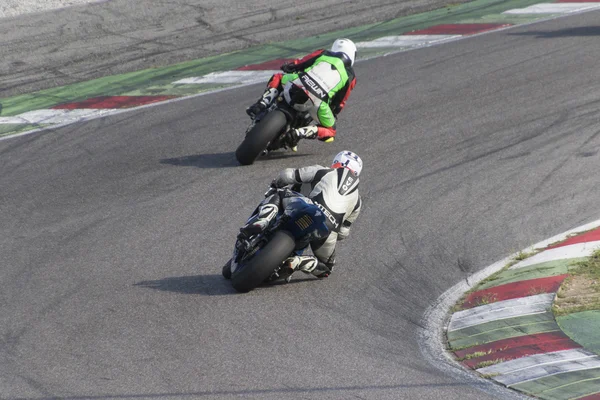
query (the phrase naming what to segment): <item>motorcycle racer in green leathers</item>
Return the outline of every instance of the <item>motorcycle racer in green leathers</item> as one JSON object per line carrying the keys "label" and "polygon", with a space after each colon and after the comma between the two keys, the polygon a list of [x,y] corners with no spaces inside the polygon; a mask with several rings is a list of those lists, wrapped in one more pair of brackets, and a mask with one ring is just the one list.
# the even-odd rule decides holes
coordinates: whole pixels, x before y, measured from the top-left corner
{"label": "motorcycle racer in green leathers", "polygon": [[[291,138],[293,143],[292,150],[297,151],[297,144],[300,139],[318,139],[325,142],[332,142],[336,134],[336,117],[343,108],[356,82],[353,66],[356,55],[356,46],[350,39],[337,39],[329,50],[320,49],[304,57],[282,65],[281,70],[285,73],[279,73],[272,76],[263,95],[256,103],[247,108],[246,112],[252,118],[268,107],[281,94],[288,104],[298,111],[309,113],[316,125],[310,125],[291,131]],[[296,95],[300,89],[305,92],[302,96]]]}

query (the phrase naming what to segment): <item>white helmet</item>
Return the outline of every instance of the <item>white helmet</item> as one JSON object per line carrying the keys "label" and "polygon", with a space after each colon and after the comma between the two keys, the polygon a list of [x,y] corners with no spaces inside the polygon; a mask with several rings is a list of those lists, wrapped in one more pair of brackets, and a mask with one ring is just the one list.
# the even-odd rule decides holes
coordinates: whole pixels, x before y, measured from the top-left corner
{"label": "white helmet", "polygon": [[331,48],[331,52],[336,53],[344,53],[349,59],[351,63],[351,67],[353,65],[355,60],[357,49],[355,44],[349,39],[344,38],[340,38],[335,40]]}
{"label": "white helmet", "polygon": [[344,150],[336,155],[334,159],[333,158],[332,168],[340,168],[342,167],[347,168],[354,172],[356,176],[360,175],[363,165],[363,163],[361,159],[358,155],[351,151]]}

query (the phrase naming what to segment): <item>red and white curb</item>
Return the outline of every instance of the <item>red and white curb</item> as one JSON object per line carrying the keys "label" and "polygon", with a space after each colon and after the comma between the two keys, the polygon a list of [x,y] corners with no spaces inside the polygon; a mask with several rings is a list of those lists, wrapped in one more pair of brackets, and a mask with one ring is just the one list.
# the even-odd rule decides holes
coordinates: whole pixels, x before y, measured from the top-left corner
{"label": "red and white curb", "polygon": [[[586,350],[559,330],[554,330],[499,340],[458,350],[453,354],[447,350],[446,332],[475,329],[509,321],[513,318],[536,319],[538,315],[552,314],[551,307],[559,283],[565,278],[564,274],[535,280],[539,282],[544,280],[545,288],[552,288],[551,292],[495,302],[457,312],[446,322],[448,310],[470,289],[489,276],[501,270],[519,255],[541,249],[545,250],[512,266],[509,270],[522,272],[527,262],[533,270],[539,264],[560,259],[585,257],[591,254],[593,250],[600,247],[600,219],[545,240],[495,263],[453,286],[438,298],[437,302],[428,308],[423,317],[419,334],[419,346],[424,356],[430,363],[446,373],[469,382],[487,392],[504,399],[526,399],[531,398],[515,391],[508,391],[491,382],[491,380],[509,387],[520,385],[517,389],[536,384],[536,380],[545,381],[581,371],[597,372],[600,367],[600,356]],[[600,393],[570,396],[574,398],[600,399]],[[581,387],[576,380],[561,388]],[[481,375],[473,375],[465,366],[476,369]],[[493,365],[477,367],[482,361],[490,361]],[[455,356],[464,358],[462,362],[456,361]],[[591,231],[574,237],[575,233]],[[468,356],[474,356],[483,355],[472,360]],[[497,358],[507,357],[506,361]],[[489,289],[498,289],[501,285]]]}
{"label": "red and white curb", "polygon": [[[82,121],[106,116],[159,103],[175,99],[175,96],[163,96],[101,96],[89,99],[79,102],[75,102],[60,104],[49,109],[43,109],[30,111],[14,116],[4,117],[0,117],[0,124],[33,125],[56,127]],[[23,133],[25,134],[37,131],[38,129]],[[20,136],[21,134],[9,136],[11,137]]]}
{"label": "red and white curb", "polygon": [[596,368],[600,368],[600,357],[593,353],[582,349],[574,349],[534,355],[517,359],[478,369],[477,372],[486,375],[491,375],[494,380],[509,387],[519,384],[536,380],[540,378],[556,375],[567,372],[578,371]]}
{"label": "red and white curb", "polygon": [[584,257],[589,257],[596,250],[600,247],[600,241],[593,241],[591,242],[586,242],[569,245],[547,250],[544,251],[517,263],[509,268],[511,269],[518,269],[545,262]]}
{"label": "red and white curb", "polygon": [[[581,383],[578,390],[588,395],[600,396],[600,387],[595,388],[582,385],[592,380],[600,380],[600,357],[596,354],[586,350],[565,335],[556,322],[551,308],[560,284],[568,275],[556,275],[556,269],[567,265],[573,260],[591,256],[594,251],[600,248],[600,228],[574,236],[566,241],[544,248],[538,253],[513,265],[490,281],[489,286],[471,293],[462,303],[462,307],[473,307],[453,313],[446,331],[451,348],[459,348],[454,352],[463,364],[501,384],[544,398],[560,399],[578,397],[576,392],[570,392],[567,386]],[[546,396],[561,387],[566,393]],[[508,279],[509,283],[493,285],[497,279]],[[531,294],[532,289],[545,291],[552,289],[549,293]],[[530,392],[543,386],[545,392]],[[556,379],[552,384],[548,383],[549,377]],[[514,282],[515,273],[521,274]],[[476,306],[480,301],[489,303]],[[505,299],[498,302],[498,296]]]}
{"label": "red and white curb", "polygon": [[461,311],[454,313],[447,330],[450,332],[493,321],[497,321],[516,317],[547,313],[549,312],[555,293],[546,293],[532,296],[502,301],[484,305]]}

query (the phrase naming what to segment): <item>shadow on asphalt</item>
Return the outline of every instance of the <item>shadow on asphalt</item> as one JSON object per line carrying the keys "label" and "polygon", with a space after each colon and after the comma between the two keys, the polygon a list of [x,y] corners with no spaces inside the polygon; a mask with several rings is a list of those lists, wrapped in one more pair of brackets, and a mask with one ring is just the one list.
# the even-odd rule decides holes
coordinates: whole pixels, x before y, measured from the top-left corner
{"label": "shadow on asphalt", "polygon": [[[166,164],[185,167],[210,168],[218,168],[237,167],[241,166],[236,159],[234,152],[228,152],[226,153],[200,154],[159,160],[161,164]],[[287,151],[276,151],[264,157],[260,157],[256,162],[292,158],[301,158],[310,156],[311,154],[306,153],[300,154]]]}
{"label": "shadow on asphalt", "polygon": [[176,166],[188,167],[207,168],[237,167],[239,164],[235,157],[234,152],[228,152],[224,153],[204,154],[193,155],[159,160],[161,164],[168,164]]}
{"label": "shadow on asphalt", "polygon": [[[224,279],[221,274],[215,274],[211,275],[198,275],[175,277],[168,277],[163,279],[142,281],[133,285],[158,290],[186,294],[191,294],[211,296],[223,296],[227,295],[238,294],[238,292],[231,286],[230,281]],[[311,281],[318,280],[309,276],[305,277],[294,275],[294,279],[289,283],[282,281],[278,281],[271,283],[261,285],[261,288],[268,289],[269,286],[291,285]]]}
{"label": "shadow on asphalt", "polygon": [[551,31],[534,31],[513,33],[509,33],[509,35],[518,36],[534,36],[538,38],[546,38],[569,37],[577,37],[600,36],[600,26],[587,26],[583,27],[569,28]]}
{"label": "shadow on asphalt", "polygon": [[[187,398],[198,398],[219,396],[236,397],[245,397],[250,396],[254,397],[264,395],[280,395],[282,396],[296,394],[313,395],[337,393],[340,394],[340,398],[346,398],[353,397],[351,391],[369,391],[374,392],[382,390],[397,390],[415,388],[436,388],[441,389],[453,387],[477,387],[483,385],[469,382],[444,382],[440,383],[431,383],[376,385],[332,386],[314,386],[291,388],[258,389],[240,390],[212,390],[189,392],[173,392],[130,394],[75,395],[67,396],[61,396],[60,399],[67,400],[97,400],[142,399]],[[55,400],[57,397],[27,397],[31,400]],[[341,392],[345,392],[343,396]]]}
{"label": "shadow on asphalt", "polygon": [[142,281],[134,284],[134,286],[139,286],[164,291],[186,294],[192,294],[214,296],[229,295],[238,293],[232,287],[230,283],[220,274],[215,274],[211,275],[196,275],[176,277],[168,277],[163,279]]}

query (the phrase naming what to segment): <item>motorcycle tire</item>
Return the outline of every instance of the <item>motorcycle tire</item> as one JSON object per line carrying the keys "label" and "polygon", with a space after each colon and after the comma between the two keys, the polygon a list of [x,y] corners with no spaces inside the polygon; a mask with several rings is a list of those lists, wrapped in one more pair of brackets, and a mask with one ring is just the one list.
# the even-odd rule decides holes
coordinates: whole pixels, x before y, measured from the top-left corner
{"label": "motorcycle tire", "polygon": [[254,289],[267,279],[275,270],[293,251],[296,245],[294,237],[288,231],[277,231],[271,240],[250,260],[234,272],[231,276],[232,286],[238,291],[244,293]]}
{"label": "motorcycle tire", "polygon": [[228,280],[231,279],[231,259],[223,266],[222,270],[222,274],[224,278]]}
{"label": "motorcycle tire", "polygon": [[236,150],[235,155],[239,163],[243,165],[251,165],[266,148],[285,128],[287,121],[286,115],[282,111],[275,109],[269,113],[262,119],[247,133],[245,138]]}

